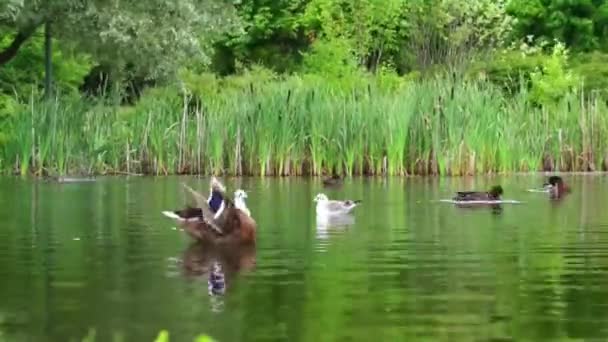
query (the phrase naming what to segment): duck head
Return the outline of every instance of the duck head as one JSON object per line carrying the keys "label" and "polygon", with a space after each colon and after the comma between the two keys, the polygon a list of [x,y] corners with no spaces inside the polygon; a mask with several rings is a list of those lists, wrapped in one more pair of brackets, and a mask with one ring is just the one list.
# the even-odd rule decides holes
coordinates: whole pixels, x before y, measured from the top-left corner
{"label": "duck head", "polygon": [[551,194],[555,196],[559,196],[570,191],[569,187],[566,184],[560,176],[553,176],[549,177],[547,182],[543,184],[543,187],[548,190],[549,190]]}
{"label": "duck head", "polygon": [[497,199],[501,198],[500,197],[503,193],[503,189],[500,185],[496,185],[492,187],[488,193],[494,198]]}
{"label": "duck head", "polygon": [[239,189],[235,191],[234,196],[234,203],[236,208],[239,209],[244,212],[249,216],[251,215],[250,211],[247,207],[245,200],[247,197],[247,195],[245,191],[241,189]]}
{"label": "duck head", "polygon": [[317,194],[313,201],[316,202],[321,202],[328,201],[328,197],[324,194],[321,193]]}
{"label": "duck head", "polygon": [[241,199],[243,200],[247,198],[247,194],[244,190],[240,189],[239,189],[235,191],[234,194],[235,199]]}
{"label": "duck head", "polygon": [[549,188],[557,186],[560,184],[563,184],[563,180],[561,177],[557,176],[552,176],[548,178],[548,181],[543,184],[544,189],[545,188]]}
{"label": "duck head", "polygon": [[210,189],[211,193],[213,191],[225,192],[226,190],[225,186],[214,176],[213,176],[210,181]]}

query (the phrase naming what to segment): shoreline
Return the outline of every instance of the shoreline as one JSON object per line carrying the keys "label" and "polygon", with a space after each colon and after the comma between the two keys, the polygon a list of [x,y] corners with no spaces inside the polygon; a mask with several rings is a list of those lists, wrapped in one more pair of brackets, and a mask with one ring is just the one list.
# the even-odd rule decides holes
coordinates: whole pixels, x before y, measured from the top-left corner
{"label": "shoreline", "polygon": [[[93,181],[97,178],[127,178],[134,177],[157,178],[182,177],[195,178],[203,179],[204,178],[217,177],[225,179],[324,179],[328,175],[289,175],[285,176],[277,175],[223,175],[189,174],[170,174],[164,175],[146,174],[124,173],[113,173],[101,174],[84,175],[80,174],[67,174],[59,176],[46,176],[24,175],[14,174],[1,176],[4,178],[13,178],[37,180],[52,181],[61,183],[78,182],[89,182]],[[386,174],[382,175],[360,175],[344,176],[344,179],[362,179],[383,178],[406,179],[416,179],[467,178],[517,176],[547,176],[551,175],[574,176],[608,176],[608,171],[531,171],[525,172],[520,172],[481,173],[469,175],[443,175],[439,174],[435,175],[431,174],[427,175],[390,175]]]}

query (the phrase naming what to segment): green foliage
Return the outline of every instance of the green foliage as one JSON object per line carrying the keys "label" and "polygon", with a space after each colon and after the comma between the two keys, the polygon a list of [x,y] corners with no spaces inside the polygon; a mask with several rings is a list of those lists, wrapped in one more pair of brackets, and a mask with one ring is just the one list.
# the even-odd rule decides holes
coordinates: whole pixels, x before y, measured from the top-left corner
{"label": "green foliage", "polygon": [[[167,330],[163,330],[161,331],[160,331],[157,337],[154,342],[170,342],[169,333]],[[209,336],[207,335],[201,334],[194,339],[194,342],[214,342],[215,340]]]}
{"label": "green foliage", "polygon": [[253,64],[260,64],[280,72],[292,70],[296,67],[300,60],[300,51],[306,49],[308,45],[308,39],[304,34],[297,21],[303,11],[308,0],[262,0],[256,1],[242,0],[237,7],[243,30],[233,32],[229,34],[217,44],[213,67],[222,74],[227,74],[239,71],[241,66],[249,67]]}
{"label": "green foliage", "polygon": [[505,13],[505,1],[485,0],[472,1],[460,0],[415,0],[408,2],[408,13],[409,29],[406,46],[410,50],[406,53],[415,65],[424,68],[436,64],[447,64],[458,65],[467,62],[474,55],[502,46],[511,30],[513,19]]}
{"label": "green foliage", "polygon": [[512,94],[519,92],[522,85],[530,90],[533,101],[549,104],[565,94],[578,88],[582,90],[587,94],[595,93],[606,97],[608,88],[608,55],[598,52],[570,56],[568,51],[563,44],[552,45],[552,53],[547,55],[544,51],[544,46],[535,47],[522,43],[517,50],[504,50],[497,53],[485,60],[478,61],[468,70],[468,74],[475,78],[487,79]]}
{"label": "green foliage", "polygon": [[568,54],[564,45],[557,43],[554,47],[550,58],[543,59],[542,66],[530,74],[531,80],[531,94],[533,101],[547,105],[556,104],[562,98],[571,92],[576,92],[575,87],[579,85],[580,81],[576,75],[571,71],[567,69]]}
{"label": "green foliage", "polygon": [[[0,168],[10,172],[100,172],[131,171],[160,174],[179,173],[317,174],[334,169],[350,173],[456,173],[503,170],[535,169],[547,152],[559,159],[565,145],[588,164],[562,162],[564,168],[579,169],[598,162],[588,151],[604,152],[596,131],[590,132],[591,123],[603,125],[598,108],[588,104],[606,95],[608,72],[605,56],[599,52],[573,55],[571,62],[568,51],[584,51],[608,47],[608,6],[605,1],[433,0],[265,0],[219,1],[205,0],[134,2],[10,0],[0,4],[0,54],[23,35],[28,38],[17,55],[0,69]],[[56,103],[40,102],[39,85],[43,77],[43,41],[39,27],[51,17],[54,41],[53,68],[59,93]],[[112,97],[81,99],[74,90],[96,88],[97,70],[109,78],[110,94],[136,94],[153,82],[158,87],[145,90],[140,100],[124,107],[115,107]],[[513,139],[510,150],[496,144],[497,138]],[[464,67],[473,80],[456,77]],[[555,144],[555,131],[559,131],[559,144]],[[553,43],[557,37],[565,44]]]}
{"label": "green foliage", "polygon": [[512,94],[519,92],[522,85],[528,87],[530,82],[530,74],[542,66],[543,61],[546,57],[541,54],[527,54],[517,51],[504,50],[492,55],[492,58],[478,61],[472,65],[468,71],[469,75],[483,79],[487,79],[493,83],[498,85],[508,92]]}
{"label": "green foliage", "polygon": [[351,52],[357,59],[358,64],[374,69],[385,61],[390,61],[391,56],[398,52],[399,46],[404,37],[406,25],[404,18],[406,0],[391,0],[387,1],[369,0],[350,1],[342,0],[312,0],[308,5],[305,12],[300,21],[310,36],[331,41],[339,40],[343,46],[348,44],[349,48],[341,47]]}
{"label": "green foliage", "polygon": [[336,77],[352,75],[358,73],[360,70],[355,54],[350,45],[347,41],[339,39],[330,39],[324,38],[316,41],[313,44],[310,52],[304,54],[304,58],[303,71],[310,73],[317,73],[321,75],[326,75]]}
{"label": "green foliage", "polygon": [[20,10],[23,5],[23,0],[4,0],[0,5],[0,23],[11,21],[15,19]]}
{"label": "green foliage", "polygon": [[[170,342],[170,333],[166,330],[161,330],[158,334],[154,341],[155,342]],[[87,335],[80,341],[85,342],[95,342],[97,339],[97,333],[96,329],[89,329]],[[215,339],[206,334],[202,334],[197,336],[192,340],[195,342],[215,342]],[[123,341],[123,338],[120,333],[114,333],[113,336],[112,341],[116,342]],[[2,341],[2,332],[0,329],[0,341]]]}
{"label": "green foliage", "polygon": [[[42,84],[44,77],[44,40],[41,31],[32,37],[21,49],[19,54],[9,62],[0,68],[0,93],[9,94],[13,96],[17,94],[28,97],[32,92],[36,92],[41,89]],[[78,53],[66,46],[61,47],[63,48],[53,49],[52,63],[55,88],[61,92],[72,92],[77,91],[79,86],[82,82],[83,77],[88,73],[92,65],[90,58],[86,55]],[[10,36],[5,36],[0,39],[0,50],[7,46],[13,38]],[[54,41],[56,44],[61,42]],[[27,101],[27,99],[21,99]]]}
{"label": "green foliage", "polygon": [[[355,60],[357,66],[375,71],[382,65],[387,65],[403,72],[448,61],[456,63],[466,60],[466,56],[476,49],[490,49],[501,45],[510,31],[512,18],[506,15],[504,1],[482,0],[471,2],[460,0],[407,1],[403,0],[365,0],[349,1],[343,0],[255,1],[245,0],[239,7],[239,13],[247,31],[229,37],[218,49],[215,65],[222,73],[240,71],[238,61],[247,65],[258,63],[278,71],[294,71],[301,63],[300,54],[325,56],[328,49],[336,48],[338,57],[333,56],[325,64],[336,63],[339,69],[346,55]],[[309,71],[311,66],[321,64],[304,60],[304,67]],[[323,67],[333,69],[333,65]]]}
{"label": "green foliage", "polygon": [[[454,75],[408,81],[385,69],[376,76],[361,74],[355,77],[330,78],[313,74],[285,77],[256,68],[250,76],[194,80],[181,86],[149,89],[135,106],[123,108],[85,102],[76,98],[63,98],[53,103],[33,102],[5,121],[14,138],[3,146],[0,156],[5,171],[22,173],[94,173],[137,172],[155,174],[193,173],[202,174],[294,175],[320,174],[334,170],[348,174],[458,174],[504,171],[539,170],[548,154],[561,170],[598,169],[603,162],[603,154],[608,148],[608,107],[595,96],[583,101],[581,93],[563,89],[562,54],[556,52],[555,60],[542,64],[548,74],[538,78],[530,93],[525,86],[509,97],[488,81],[471,81]],[[548,86],[554,79],[563,94],[558,97]],[[187,89],[198,81],[214,84]]]}
{"label": "green foliage", "polygon": [[556,39],[560,41],[565,42],[566,46],[576,51],[588,51],[599,48],[605,49],[607,40],[606,31],[608,27],[608,5],[607,1],[575,0],[570,1],[554,0],[511,0],[508,5],[507,12],[518,19],[514,27],[517,38],[531,36],[540,41],[552,42]]}
{"label": "green foliage", "polygon": [[169,335],[168,331],[164,330],[162,330],[158,335],[154,342],[169,342]]}
{"label": "green foliage", "polygon": [[207,58],[207,46],[222,33],[233,28],[232,4],[228,0],[182,1],[155,0],[143,2],[129,2],[69,1],[59,0],[37,1],[17,2],[11,7],[14,14],[5,19],[4,24],[9,27],[16,27],[18,32],[23,32],[24,28],[40,26],[44,22],[51,19],[53,36],[76,47],[81,51],[91,54],[98,63],[121,67],[127,64],[133,64],[135,72],[156,76],[167,75],[188,58],[194,57],[205,62]]}
{"label": "green foliage", "polygon": [[571,62],[572,71],[580,77],[583,83],[582,84],[584,90],[589,93],[594,92],[599,92],[605,99],[608,94],[608,55],[600,52],[595,52],[587,54],[581,54],[574,56]]}

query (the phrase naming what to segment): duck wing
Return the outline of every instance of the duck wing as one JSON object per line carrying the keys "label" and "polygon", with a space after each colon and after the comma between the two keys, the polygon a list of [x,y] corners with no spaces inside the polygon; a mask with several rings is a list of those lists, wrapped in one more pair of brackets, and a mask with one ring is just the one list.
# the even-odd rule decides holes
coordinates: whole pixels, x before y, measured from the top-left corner
{"label": "duck wing", "polygon": [[201,209],[203,221],[218,233],[223,234],[223,230],[212,220],[208,218],[214,218],[214,215],[209,208],[207,202],[207,198],[203,195],[190,187],[184,183],[182,183],[185,189],[192,195],[195,200],[197,208]]}
{"label": "duck wing", "polygon": [[334,212],[336,213],[343,212],[347,212],[351,210],[356,206],[359,201],[354,201],[350,200],[344,201],[331,200],[326,203],[326,210],[330,212]]}
{"label": "duck wing", "polygon": [[203,208],[207,206],[207,201],[208,199],[203,195],[190,187],[186,184],[182,182],[182,186],[191,194],[195,201],[197,207],[202,209]]}
{"label": "duck wing", "polygon": [[455,194],[457,194],[454,198],[454,200],[472,200],[476,199],[478,200],[483,199],[487,199],[488,195],[488,194],[484,192],[474,191],[460,191]]}

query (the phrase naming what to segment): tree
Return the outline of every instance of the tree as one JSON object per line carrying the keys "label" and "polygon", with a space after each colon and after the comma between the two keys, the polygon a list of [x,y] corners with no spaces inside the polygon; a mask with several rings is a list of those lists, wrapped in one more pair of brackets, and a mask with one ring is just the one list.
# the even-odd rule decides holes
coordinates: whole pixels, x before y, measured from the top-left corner
{"label": "tree", "polygon": [[511,30],[513,19],[506,12],[506,0],[478,0],[474,1],[462,0],[410,0],[407,7],[409,28],[407,36],[407,46],[410,55],[415,61],[418,67],[423,68],[438,64],[460,64],[471,60],[472,54],[484,52],[503,45]]}
{"label": "tree", "polygon": [[[555,41],[562,41],[570,48],[576,51],[590,51],[606,45],[606,33],[608,33],[608,0],[572,0],[568,1],[558,0],[513,0],[508,4],[507,12],[518,19],[515,28],[515,32],[520,39],[529,36],[540,42],[551,43]],[[546,46],[551,47],[552,43]]]}
{"label": "tree", "polygon": [[292,69],[300,60],[300,51],[308,47],[309,42],[298,22],[309,0],[243,0],[236,6],[244,30],[229,34],[219,42],[216,57],[214,62],[216,70],[223,74],[236,72],[236,61],[247,64],[261,64],[278,71],[284,71]]}
{"label": "tree", "polygon": [[16,55],[23,44],[44,24],[49,23],[54,37],[92,55],[101,64],[121,65],[132,64],[134,72],[145,73],[154,76],[165,75],[174,71],[186,58],[195,57],[203,61],[209,62],[208,47],[221,34],[237,27],[238,21],[232,4],[227,0],[149,0],[145,1],[133,0],[111,1],[87,0],[7,0],[0,7],[0,29],[5,32],[8,28],[14,30],[12,42],[0,52],[0,66],[9,62]]}
{"label": "tree", "polygon": [[342,63],[346,54],[352,54],[359,65],[375,70],[379,65],[385,62],[394,62],[395,55],[399,50],[405,36],[407,24],[405,20],[407,0],[311,0],[306,9],[305,13],[300,20],[301,25],[305,28],[308,35],[319,41],[315,42],[323,50],[330,52],[326,47],[337,48],[348,51],[336,52],[337,62]]}
{"label": "tree", "polygon": [[392,64],[402,72],[414,68],[424,68],[443,63],[456,64],[469,60],[472,53],[489,49],[502,45],[510,30],[512,19],[505,12],[505,0],[478,0],[474,1],[460,0],[311,0],[302,19],[303,25],[313,34],[326,39],[341,39],[349,42],[352,53],[356,55],[359,63],[374,71],[380,64]]}

